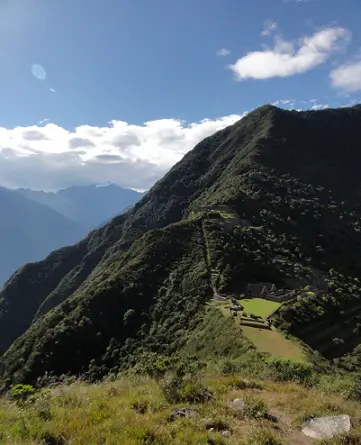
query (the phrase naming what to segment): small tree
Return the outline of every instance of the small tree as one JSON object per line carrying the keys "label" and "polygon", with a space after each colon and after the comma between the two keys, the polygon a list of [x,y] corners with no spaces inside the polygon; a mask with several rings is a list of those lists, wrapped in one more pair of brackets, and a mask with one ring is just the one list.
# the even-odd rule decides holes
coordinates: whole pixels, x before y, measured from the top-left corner
{"label": "small tree", "polygon": [[27,399],[36,392],[33,386],[29,385],[17,384],[11,388],[10,393],[11,398],[16,401],[19,402],[25,401]]}

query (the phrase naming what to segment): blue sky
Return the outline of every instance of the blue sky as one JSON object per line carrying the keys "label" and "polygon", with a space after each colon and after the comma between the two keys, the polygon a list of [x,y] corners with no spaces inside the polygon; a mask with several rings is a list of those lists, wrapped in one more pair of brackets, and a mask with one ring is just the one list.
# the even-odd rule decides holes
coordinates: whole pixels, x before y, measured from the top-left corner
{"label": "blue sky", "polygon": [[[142,0],[0,0],[0,96],[4,105],[0,121],[0,157],[6,160],[5,167],[0,168],[0,185],[53,189],[72,184],[110,180],[132,188],[146,189],[201,138],[241,117],[246,112],[264,103],[276,103],[282,106],[297,109],[347,105],[361,100],[361,1],[353,0]],[[32,174],[35,164],[44,171],[44,176]],[[134,169],[127,180],[125,173],[132,165]],[[144,176],[144,181],[134,181],[134,176]]]}

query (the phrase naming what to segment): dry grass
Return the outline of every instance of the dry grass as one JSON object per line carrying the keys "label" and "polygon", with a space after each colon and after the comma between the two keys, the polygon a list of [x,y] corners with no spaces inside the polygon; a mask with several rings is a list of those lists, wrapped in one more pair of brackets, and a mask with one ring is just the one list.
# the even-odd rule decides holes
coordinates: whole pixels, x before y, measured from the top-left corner
{"label": "dry grass", "polygon": [[[76,445],[102,444],[106,445],[125,444],[129,445],[154,444],[162,445],[171,444],[231,444],[277,445],[284,444],[302,444],[313,443],[300,432],[299,426],[305,418],[311,415],[350,414],[354,427],[353,435],[361,441],[361,406],[354,402],[346,401],[336,394],[326,394],[316,389],[305,388],[295,384],[279,384],[270,381],[260,382],[262,389],[237,389],[237,378],[212,375],[204,378],[204,384],[216,395],[213,401],[191,406],[197,413],[195,417],[168,422],[168,418],[173,408],[186,405],[171,405],[166,401],[158,384],[147,378],[126,378],[113,382],[107,382],[90,385],[80,382],[67,386],[60,386],[37,393],[33,401],[23,406],[19,406],[5,398],[0,399],[0,443],[15,445],[65,444]],[[246,399],[250,397],[254,400],[263,400],[270,414],[279,418],[278,422],[265,419],[243,418],[230,410],[227,406],[227,402],[235,398]],[[229,438],[223,438],[220,431],[208,431],[210,425],[226,424],[233,435]]]}

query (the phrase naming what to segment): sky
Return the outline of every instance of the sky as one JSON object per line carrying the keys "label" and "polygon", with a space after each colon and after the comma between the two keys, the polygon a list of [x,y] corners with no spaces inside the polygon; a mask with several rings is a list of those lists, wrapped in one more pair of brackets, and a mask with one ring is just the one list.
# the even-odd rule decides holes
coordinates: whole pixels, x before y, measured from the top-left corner
{"label": "sky", "polygon": [[0,185],[11,188],[23,187],[46,190],[55,190],[73,185],[114,182],[124,187],[140,190],[148,189],[203,138],[233,123],[258,106],[269,103],[288,109],[323,109],[328,107],[349,106],[361,102],[361,0],[355,0],[20,0],[0,0],[0,95],[2,106],[0,118]]}

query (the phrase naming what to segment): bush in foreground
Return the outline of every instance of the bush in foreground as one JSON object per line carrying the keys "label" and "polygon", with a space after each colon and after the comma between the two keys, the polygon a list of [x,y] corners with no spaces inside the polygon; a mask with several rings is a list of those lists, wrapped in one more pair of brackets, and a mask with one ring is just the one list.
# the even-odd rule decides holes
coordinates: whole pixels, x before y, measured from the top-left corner
{"label": "bush in foreground", "polygon": [[33,386],[29,385],[18,384],[14,386],[13,386],[10,391],[10,397],[14,400],[18,402],[24,401],[34,394],[35,390]]}

